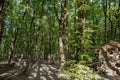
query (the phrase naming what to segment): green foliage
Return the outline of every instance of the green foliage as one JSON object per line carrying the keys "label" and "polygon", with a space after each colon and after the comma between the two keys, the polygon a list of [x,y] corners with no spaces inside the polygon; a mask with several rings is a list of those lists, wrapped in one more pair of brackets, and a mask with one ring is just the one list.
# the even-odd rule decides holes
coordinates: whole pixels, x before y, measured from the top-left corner
{"label": "green foliage", "polygon": [[96,80],[97,74],[98,73],[93,72],[90,68],[84,65],[80,64],[70,64],[72,65],[68,67],[65,72],[66,72],[67,77],[66,78],[70,80],[77,80],[75,79],[80,80]]}
{"label": "green foliage", "polygon": [[91,67],[95,67],[96,66],[98,62],[97,61],[97,57],[95,57],[99,54],[92,52],[94,51],[87,50],[86,53],[79,53],[78,57],[79,61],[79,63],[82,63],[80,64],[85,65]]}
{"label": "green foliage", "polygon": [[[5,21],[5,25],[2,38],[2,43],[0,47],[0,59],[3,59],[9,56],[8,54],[11,52],[11,40],[14,39],[18,29],[18,32],[16,41],[14,44],[13,52],[18,55],[23,54],[23,56],[28,57],[29,55],[34,56],[39,56],[43,58],[46,56],[47,58],[49,54],[53,54],[51,56],[55,58],[59,56],[58,52],[59,48],[58,45],[60,44],[58,43],[59,37],[59,32],[58,23],[56,19],[55,10],[53,5],[54,1],[55,0],[9,0],[9,5],[7,9],[5,14],[6,16]],[[74,64],[74,61],[70,62],[71,66],[68,71],[69,72],[72,79],[76,77],[80,77],[77,75],[83,75],[83,77],[85,77],[81,72],[81,74],[77,72],[88,69],[88,74],[86,73],[87,77],[89,73],[92,74],[91,70],[89,70],[87,66],[91,66],[96,64],[98,64],[92,61],[96,59],[96,54],[90,49],[95,48],[97,47],[95,46],[99,46],[105,42],[104,40],[106,37],[109,41],[111,39],[111,35],[113,32],[113,39],[118,40],[120,40],[120,33],[119,29],[120,21],[120,12],[119,8],[118,1],[109,1],[111,5],[107,4],[107,9],[106,14],[107,12],[106,19],[107,17],[106,30],[107,35],[105,38],[105,16],[103,10],[104,10],[103,5],[104,1],[102,0],[85,0],[87,4],[81,5],[81,1],[84,1],[82,0],[66,0],[67,2],[67,10],[66,8],[67,13],[67,17],[64,26],[66,26],[62,29],[64,30],[63,34],[64,40],[64,46],[66,57],[71,56],[77,54],[77,50],[80,49],[82,50],[78,52],[78,57],[81,64]],[[82,10],[85,10],[85,27],[83,31],[83,29],[80,22],[81,22],[80,18],[81,18],[80,12],[82,12]],[[61,16],[61,5],[60,0],[56,0],[56,8],[58,15],[59,19]],[[81,67],[84,69],[79,69],[79,67]],[[83,40],[85,42],[80,42]],[[31,2],[26,2],[29,1]],[[26,14],[25,12],[26,9]],[[32,21],[33,18],[33,23]]]}

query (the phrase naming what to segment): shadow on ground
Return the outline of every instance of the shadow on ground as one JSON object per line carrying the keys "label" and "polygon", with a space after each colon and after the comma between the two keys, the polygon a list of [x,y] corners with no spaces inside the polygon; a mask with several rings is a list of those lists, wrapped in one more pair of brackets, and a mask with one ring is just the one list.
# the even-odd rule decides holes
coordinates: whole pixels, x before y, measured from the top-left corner
{"label": "shadow on ground", "polygon": [[50,64],[46,61],[40,61],[38,62],[31,67],[31,71],[27,73],[29,73],[26,78],[26,76],[22,76],[21,79],[22,80],[61,80],[61,79],[64,75],[65,74],[60,74],[58,70],[58,66],[55,65],[57,64]]}
{"label": "shadow on ground", "polygon": [[120,76],[118,75],[114,75],[112,76],[104,74],[99,74],[98,78],[96,79],[99,80],[120,80]]}
{"label": "shadow on ground", "polygon": [[0,72],[1,72],[0,76],[0,80],[63,80],[65,79],[61,79],[66,75],[59,73],[58,66],[59,68],[58,64],[50,64],[46,61],[40,61],[36,62],[33,66],[32,64],[30,65],[28,70],[27,73],[28,74],[23,74],[19,75],[20,73],[20,69],[15,68],[11,67],[11,69],[7,69],[7,67],[5,70],[1,69]]}

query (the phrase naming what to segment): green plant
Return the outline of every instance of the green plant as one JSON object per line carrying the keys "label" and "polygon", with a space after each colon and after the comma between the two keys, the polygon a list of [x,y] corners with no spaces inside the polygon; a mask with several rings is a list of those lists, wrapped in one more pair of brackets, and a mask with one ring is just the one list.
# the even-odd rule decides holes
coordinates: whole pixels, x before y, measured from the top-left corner
{"label": "green plant", "polygon": [[66,69],[66,72],[65,70],[67,77],[66,78],[70,80],[77,80],[75,79],[80,80],[95,80],[97,76],[97,75],[98,74],[93,71],[88,67],[84,65],[79,64],[75,64],[73,65],[72,65]]}

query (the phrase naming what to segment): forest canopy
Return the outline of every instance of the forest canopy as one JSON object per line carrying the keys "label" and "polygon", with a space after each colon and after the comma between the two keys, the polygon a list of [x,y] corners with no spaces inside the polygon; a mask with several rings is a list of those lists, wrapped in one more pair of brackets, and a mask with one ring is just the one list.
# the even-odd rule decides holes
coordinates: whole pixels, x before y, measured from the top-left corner
{"label": "forest canopy", "polygon": [[110,40],[114,40],[120,42],[120,0],[1,0],[0,3],[0,60],[7,60],[10,64],[12,60],[16,60],[19,61],[19,59],[24,59],[27,63],[32,62],[33,62],[39,59],[42,60],[50,60],[50,62],[58,60],[59,62],[60,60],[60,67],[61,71],[63,69],[66,62],[70,60],[74,60],[88,66],[94,65],[92,63],[93,59],[95,59],[96,55],[92,49],[97,48],[104,44],[109,42]]}

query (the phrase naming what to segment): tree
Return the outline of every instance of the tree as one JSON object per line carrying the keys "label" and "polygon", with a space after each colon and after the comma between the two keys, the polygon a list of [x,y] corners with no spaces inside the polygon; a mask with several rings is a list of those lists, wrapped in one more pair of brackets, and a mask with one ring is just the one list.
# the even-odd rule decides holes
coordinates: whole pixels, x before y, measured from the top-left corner
{"label": "tree", "polygon": [[78,56],[80,52],[84,52],[84,48],[85,38],[85,33],[86,19],[86,0],[80,0],[79,2],[78,0],[77,6],[79,11],[78,12],[78,18],[80,23],[79,26],[78,30],[79,30],[78,32],[78,36],[76,42],[77,40],[77,43],[81,46],[77,47],[77,49],[76,60],[79,61],[78,58]]}
{"label": "tree", "polygon": [[66,3],[68,1],[64,0],[61,0],[61,12],[60,16],[61,14],[60,19],[58,13],[57,12],[56,5],[55,4],[56,0],[54,0],[54,6],[55,12],[59,26],[59,52],[61,64],[60,65],[60,70],[62,70],[64,66],[65,62],[65,58],[64,47],[64,36],[63,31],[65,30],[63,30],[65,25],[63,24],[65,24],[66,16],[66,10],[67,12]]}
{"label": "tree", "polygon": [[8,6],[9,0],[1,0],[0,3],[0,43],[1,45],[3,31],[4,27],[4,22],[5,16],[5,12]]}

